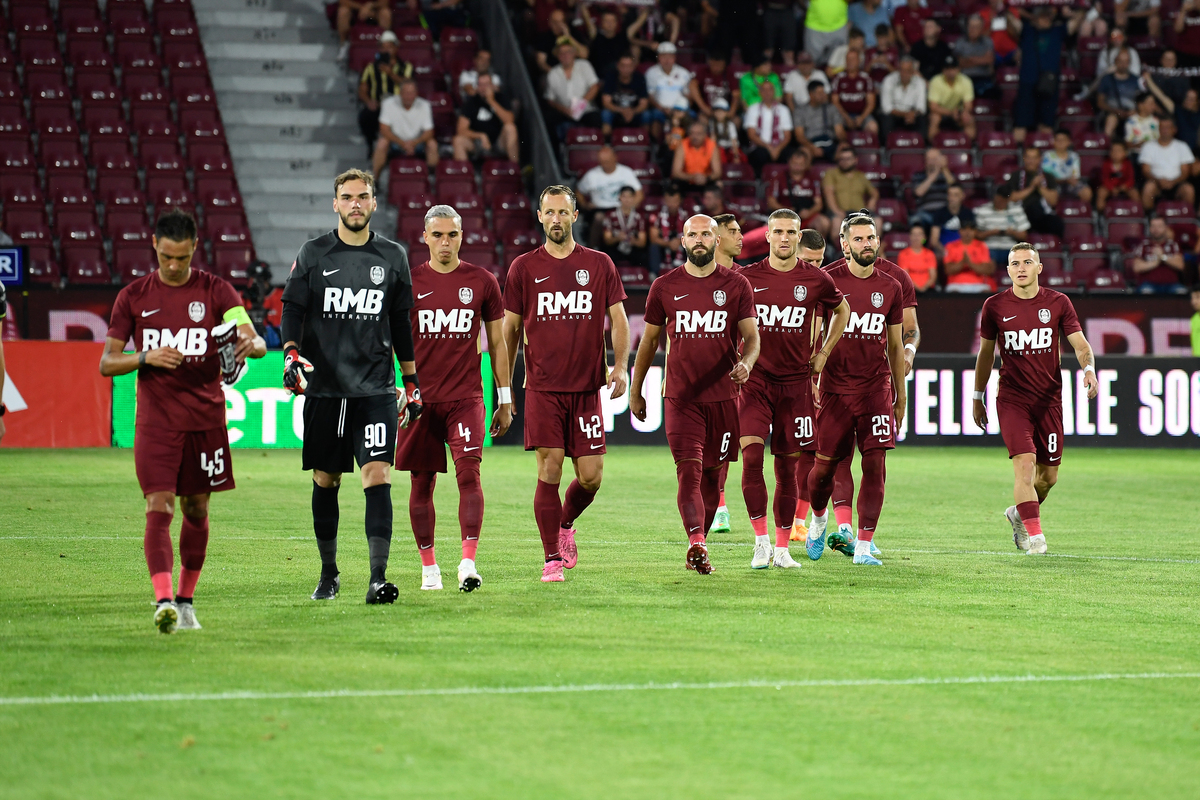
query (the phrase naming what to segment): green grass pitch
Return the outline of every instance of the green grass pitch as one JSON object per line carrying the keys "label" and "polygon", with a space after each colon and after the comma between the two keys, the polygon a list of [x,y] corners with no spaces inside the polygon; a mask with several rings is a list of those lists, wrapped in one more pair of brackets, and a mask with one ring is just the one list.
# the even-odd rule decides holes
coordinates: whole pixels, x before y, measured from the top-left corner
{"label": "green grass pitch", "polygon": [[[561,585],[539,583],[541,548],[532,519],[534,458],[514,447],[488,450],[482,469],[487,508],[478,561],[485,585],[470,596],[452,590],[459,538],[453,477],[438,484],[439,556],[448,590],[419,592],[420,568],[407,520],[407,476],[397,476],[391,576],[402,590],[392,607],[365,607],[366,549],[357,476],[348,476],[341,493],[342,595],[330,603],[309,601],[319,567],[311,532],[309,483],[296,452],[236,452],[237,491],[213,497],[211,545],[196,604],[203,631],[161,636],[152,629],[151,592],[142,553],[143,509],[129,451],[7,451],[0,455],[0,795],[6,798],[441,797],[524,798],[1195,798],[1200,784],[1200,635],[1196,452],[1071,450],[1043,516],[1053,558],[1018,556],[1001,512],[1011,501],[1011,467],[1001,450],[903,448],[889,455],[888,492],[878,538],[886,566],[869,570],[834,552],[796,572],[750,571],[751,541],[735,466],[728,481],[734,533],[711,538],[715,575],[686,572],[673,466],[666,449],[622,447],[610,451],[599,498],[579,523],[580,563]],[[207,694],[201,699],[19,705],[14,698],[135,694]],[[417,690],[388,696],[296,697],[297,692]],[[983,676],[1089,679],[957,683],[932,681]],[[244,700],[213,697],[238,690],[257,694]]]}

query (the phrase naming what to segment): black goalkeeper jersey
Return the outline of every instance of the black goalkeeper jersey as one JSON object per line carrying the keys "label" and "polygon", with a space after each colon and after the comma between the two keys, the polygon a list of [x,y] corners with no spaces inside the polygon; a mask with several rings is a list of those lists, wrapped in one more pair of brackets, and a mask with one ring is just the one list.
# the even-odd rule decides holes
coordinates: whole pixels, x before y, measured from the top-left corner
{"label": "black goalkeeper jersey", "polygon": [[311,397],[363,397],[395,393],[396,381],[390,320],[395,315],[406,315],[413,304],[411,276],[407,256],[399,244],[373,233],[366,244],[354,247],[341,241],[335,230],[302,245],[284,289],[282,300],[306,309],[299,352],[314,365],[305,394]]}

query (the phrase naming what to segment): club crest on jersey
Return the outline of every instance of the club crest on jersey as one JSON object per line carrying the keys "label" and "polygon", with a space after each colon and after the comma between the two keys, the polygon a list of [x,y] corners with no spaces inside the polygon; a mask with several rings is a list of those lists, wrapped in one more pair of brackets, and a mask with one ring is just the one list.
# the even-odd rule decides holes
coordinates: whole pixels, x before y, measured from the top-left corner
{"label": "club crest on jersey", "polygon": [[461,287],[458,294],[460,301],[464,304],[469,304],[473,298],[473,292],[471,288],[467,287]]}
{"label": "club crest on jersey", "polygon": [[205,317],[205,306],[203,302],[195,301],[189,304],[188,311],[190,319],[195,322],[199,322]]}
{"label": "club crest on jersey", "polygon": [[590,274],[588,270],[584,269],[580,269],[576,271],[575,276],[577,283],[582,286],[588,285],[590,278]]}
{"label": "club crest on jersey", "polygon": [[877,308],[881,307],[884,301],[884,295],[880,292],[874,292],[871,296],[871,302],[873,306]]}
{"label": "club crest on jersey", "polygon": [[1044,324],[1049,322],[1051,318],[1051,313],[1049,309],[1044,308],[1039,310],[1038,315],[1040,321]]}
{"label": "club crest on jersey", "polygon": [[716,290],[713,294],[713,299],[717,306],[721,306],[725,305],[727,297],[726,293],[722,290]]}
{"label": "club crest on jersey", "polygon": [[795,299],[799,302],[803,302],[806,298],[807,294],[807,290],[806,286],[799,285],[794,288],[794,295]]}
{"label": "club crest on jersey", "polygon": [[384,281],[385,273],[383,266],[372,266],[369,273],[371,281],[376,285],[380,285]]}

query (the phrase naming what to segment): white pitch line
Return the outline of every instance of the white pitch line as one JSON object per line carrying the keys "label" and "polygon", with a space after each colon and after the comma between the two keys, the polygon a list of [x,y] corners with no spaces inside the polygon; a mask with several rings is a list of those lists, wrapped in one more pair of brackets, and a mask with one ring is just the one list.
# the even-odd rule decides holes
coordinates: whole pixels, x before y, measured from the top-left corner
{"label": "white pitch line", "polygon": [[871,678],[861,679],[782,681],[761,680],[697,683],[671,682],[667,683],[556,685],[481,687],[470,686],[443,688],[358,690],[346,689],[302,692],[272,692],[238,691],[214,693],[191,693],[55,696],[0,697],[0,706],[80,705],[162,702],[196,702],[362,698],[564,694],[608,692],[671,691],[700,691],[730,689],[835,688],[885,686],[937,686],[1137,680],[1171,680],[1200,678],[1200,672],[1183,673],[1105,673],[1086,675],[1017,675],[1007,676],[919,677],[900,679]]}

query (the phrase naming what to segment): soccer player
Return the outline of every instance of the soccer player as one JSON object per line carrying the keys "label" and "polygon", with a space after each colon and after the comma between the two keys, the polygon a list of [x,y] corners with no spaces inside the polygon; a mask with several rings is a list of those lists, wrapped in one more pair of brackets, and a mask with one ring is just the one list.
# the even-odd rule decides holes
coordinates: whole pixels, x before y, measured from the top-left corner
{"label": "soccer player", "polygon": [[[718,239],[715,260],[718,265],[733,270],[740,269],[733,261],[740,256],[743,245],[743,235],[735,214],[721,214],[712,217],[717,226]],[[721,466],[719,481],[719,504],[709,533],[730,533],[730,517],[725,498],[725,486],[728,470],[728,462]]]}
{"label": "soccer player", "polygon": [[417,422],[399,434],[395,467],[412,472],[409,514],[422,565],[422,590],[443,589],[434,549],[435,512],[433,494],[437,473],[446,473],[446,445],[453,456],[459,493],[459,519],[463,555],[457,571],[459,591],[470,592],[482,585],[475,562],[484,509],[484,499],[480,483],[480,465],[485,428],[485,407],[481,377],[481,334],[485,328],[499,402],[493,415],[491,434],[497,437],[507,432],[512,420],[510,373],[502,332],[503,302],[498,281],[487,269],[459,260],[458,254],[462,241],[462,217],[449,205],[435,205],[426,213],[424,240],[429,250],[429,260],[412,269],[414,304],[410,312],[416,360],[424,366],[423,412]]}
{"label": "soccer player", "polygon": [[[714,263],[718,240],[714,219],[698,214],[687,221],[681,238],[689,259],[683,267],[657,277],[646,300],[645,331],[636,356],[629,409],[640,421],[646,417],[646,402],[642,389],[664,326],[667,332],[664,421],[668,442],[676,464],[678,483],[677,503],[689,544],[685,559],[687,568],[707,575],[713,571],[705,542],[718,502],[718,481],[721,467],[730,460],[736,460],[739,435],[737,401],[740,386],[746,384],[759,353],[759,340],[750,285],[739,273]],[[738,353],[739,337],[743,345],[740,359]]]}
{"label": "soccer player", "polygon": [[1021,242],[1010,248],[1007,269],[1014,286],[984,301],[980,322],[980,348],[976,363],[973,419],[981,429],[986,429],[988,418],[984,395],[993,366],[997,341],[1001,346],[1002,360],[996,410],[1001,433],[1014,467],[1014,504],[1004,512],[1011,525],[1015,546],[1029,554],[1046,554],[1047,545],[1040,519],[1040,506],[1056,482],[1063,451],[1062,392],[1060,334],[1065,336],[1083,370],[1088,400],[1096,398],[1098,389],[1093,352],[1083,333],[1071,301],[1062,293],[1039,286],[1038,277],[1042,269],[1039,254],[1032,244]]}
{"label": "soccer player", "polygon": [[[211,493],[235,489],[226,423],[220,354],[210,330],[231,321],[237,323],[236,361],[263,357],[267,345],[256,333],[236,290],[226,280],[189,266],[197,245],[196,220],[185,212],[175,208],[158,217],[152,242],[160,268],[123,288],[116,298],[99,369],[106,378],[137,371],[137,409],[134,448],[135,470],[146,501],[144,551],[156,600],[154,624],[161,633],[200,629],[192,602],[205,559],[210,530],[208,512]],[[177,593],[172,590],[174,555],[170,531],[177,496],[183,518],[179,545],[181,568]],[[123,353],[126,342],[132,341],[134,353]]]}
{"label": "soccer player", "polygon": [[863,478],[858,497],[859,534],[853,545],[853,564],[882,565],[872,552],[872,543],[884,499],[886,450],[893,449],[897,420],[903,418],[906,401],[902,336],[903,298],[901,284],[874,267],[879,241],[872,217],[854,213],[843,220],[840,234],[851,256],[845,264],[826,270],[850,306],[850,318],[837,348],[831,354],[820,380],[820,404],[817,420],[817,456],[808,480],[813,514],[806,546],[813,561],[820,557],[828,518],[828,502],[833,490],[833,478],[839,462],[850,455],[856,442],[862,457]]}
{"label": "soccer player", "polygon": [[[333,599],[341,588],[337,562],[338,496],[342,475],[358,463],[365,497],[365,527],[369,552],[370,576],[366,598],[368,604],[393,603],[399,589],[386,579],[393,521],[390,476],[396,445],[396,426],[408,427],[421,416],[421,399],[408,311],[413,303],[408,259],[399,245],[372,232],[368,225],[377,206],[372,174],[354,168],[335,177],[333,209],[338,215],[337,228],[301,246],[284,289],[282,323],[285,356],[284,387],[304,397],[302,469],[313,471],[312,515],[322,569],[313,600]],[[393,353],[400,362],[404,390],[397,389]]]}
{"label": "soccer player", "polygon": [[[547,239],[543,246],[514,260],[506,277],[504,335],[512,370],[519,338],[525,347],[525,449],[536,451],[538,478],[534,499],[534,514],[544,550],[543,582],[563,582],[563,569],[575,567],[578,557],[574,523],[594,499],[602,481],[605,435],[599,387],[607,383],[611,398],[621,398],[628,385],[629,327],[623,304],[625,294],[618,272],[609,256],[575,243],[571,227],[579,217],[576,196],[569,187],[553,185],[544,189],[539,199],[538,215]],[[558,492],[564,458],[571,457],[575,475],[562,500]],[[611,325],[615,362],[610,372],[606,364],[605,313]]]}
{"label": "soccer player", "polygon": [[[815,414],[812,392],[813,377],[820,375],[849,318],[849,307],[827,272],[820,269],[826,241],[816,230],[801,230],[800,216],[792,209],[778,209],[767,220],[770,256],[740,271],[751,284],[762,349],[756,366],[739,398],[740,445],[743,458],[742,489],[756,540],[751,568],[800,568],[787,550],[798,503],[799,479],[805,482],[804,498],[808,498],[807,481],[816,449]],[[768,532],[767,510],[768,496],[764,473],[764,447],[769,436],[777,489],[773,507],[776,526],[773,551]],[[833,310],[827,337],[818,341],[820,327],[817,322],[824,308]],[[801,251],[816,263],[798,258]]]}
{"label": "soccer player", "polygon": [[[838,525],[838,532],[830,536],[830,546],[849,556],[853,555],[855,534],[852,525],[852,503],[854,492],[854,482],[851,470],[854,455],[852,450],[850,455],[839,463],[834,482],[833,498],[835,519]],[[911,371],[921,337],[916,313],[917,299],[914,283],[906,270],[886,258],[876,257],[873,267],[901,283],[904,315],[902,334],[904,346],[904,376],[908,375]],[[808,510],[803,501],[797,511],[797,524],[794,530],[793,540],[802,538],[808,534],[803,523]],[[843,236],[840,242],[844,257],[830,264],[826,269],[833,269],[845,264],[851,253]],[[874,226],[874,220],[869,209],[861,209],[857,214],[866,216]],[[819,555],[823,550],[823,541],[819,549],[812,551]],[[872,552],[878,556],[878,549],[873,547]]]}

